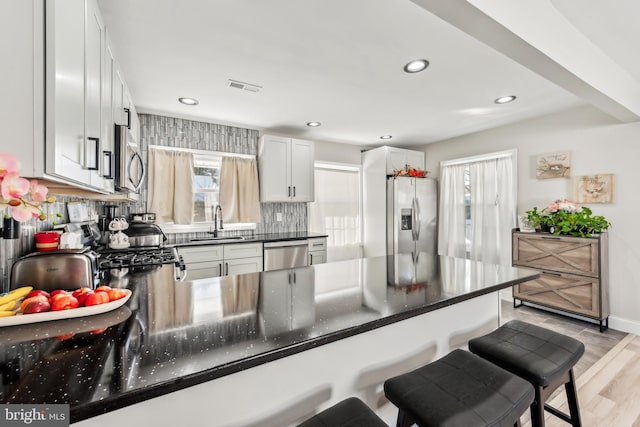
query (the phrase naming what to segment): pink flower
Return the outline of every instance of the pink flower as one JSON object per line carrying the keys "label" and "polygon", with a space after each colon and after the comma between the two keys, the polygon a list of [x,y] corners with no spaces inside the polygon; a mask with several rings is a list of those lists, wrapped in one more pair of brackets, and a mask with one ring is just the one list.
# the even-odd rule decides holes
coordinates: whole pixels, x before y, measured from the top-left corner
{"label": "pink flower", "polygon": [[559,209],[559,203],[555,202],[555,203],[550,204],[547,208],[548,211],[552,213],[554,213],[558,211]]}
{"label": "pink flower", "polygon": [[46,186],[39,184],[37,180],[31,180],[29,193],[30,197],[33,202],[47,202],[47,196],[48,190]]}
{"label": "pink flower", "polygon": [[9,174],[17,174],[19,169],[20,165],[18,161],[15,157],[5,154],[0,153],[0,179]]}
{"label": "pink flower", "polygon": [[14,207],[10,207],[11,216],[16,220],[20,222],[24,222],[32,218],[37,218],[40,216],[40,212],[38,208],[34,206],[23,203],[19,205]]}
{"label": "pink flower", "polygon": [[13,173],[5,175],[0,185],[2,198],[7,200],[14,199],[19,199],[28,193],[30,188],[30,184],[28,180],[24,178],[19,177],[17,173]]}

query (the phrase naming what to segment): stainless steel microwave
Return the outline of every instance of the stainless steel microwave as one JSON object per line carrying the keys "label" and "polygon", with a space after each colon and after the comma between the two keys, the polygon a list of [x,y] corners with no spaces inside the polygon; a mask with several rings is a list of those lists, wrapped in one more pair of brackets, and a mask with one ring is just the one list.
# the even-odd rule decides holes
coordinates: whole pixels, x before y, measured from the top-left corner
{"label": "stainless steel microwave", "polygon": [[115,189],[118,191],[125,191],[139,193],[145,177],[145,167],[138,144],[134,139],[131,132],[126,125],[119,125],[115,124]]}

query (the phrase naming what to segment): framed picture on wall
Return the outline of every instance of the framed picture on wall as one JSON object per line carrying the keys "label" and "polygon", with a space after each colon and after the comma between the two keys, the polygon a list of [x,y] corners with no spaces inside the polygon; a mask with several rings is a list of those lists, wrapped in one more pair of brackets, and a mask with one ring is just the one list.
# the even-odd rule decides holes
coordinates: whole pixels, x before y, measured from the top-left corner
{"label": "framed picture on wall", "polygon": [[580,176],[575,178],[575,198],[577,203],[613,203],[614,178],[614,174],[598,174],[594,175]]}
{"label": "framed picture on wall", "polygon": [[561,178],[570,176],[571,160],[571,153],[567,151],[559,152],[541,155],[537,157],[536,164],[536,179],[542,179]]}

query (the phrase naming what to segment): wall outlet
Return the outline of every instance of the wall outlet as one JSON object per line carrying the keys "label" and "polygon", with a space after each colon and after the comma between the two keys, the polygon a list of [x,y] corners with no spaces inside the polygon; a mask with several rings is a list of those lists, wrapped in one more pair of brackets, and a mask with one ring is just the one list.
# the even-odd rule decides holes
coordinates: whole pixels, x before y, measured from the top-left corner
{"label": "wall outlet", "polygon": [[278,222],[282,222],[282,214],[281,212],[277,212],[276,215],[276,221]]}

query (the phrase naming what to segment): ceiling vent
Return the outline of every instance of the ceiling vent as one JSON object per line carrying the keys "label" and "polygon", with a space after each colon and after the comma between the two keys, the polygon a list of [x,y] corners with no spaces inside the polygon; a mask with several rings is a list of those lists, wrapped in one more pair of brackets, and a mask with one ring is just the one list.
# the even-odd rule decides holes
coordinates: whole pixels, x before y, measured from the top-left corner
{"label": "ceiling vent", "polygon": [[227,81],[227,85],[231,88],[233,88],[247,91],[252,92],[258,92],[263,88],[260,86],[230,79]]}

